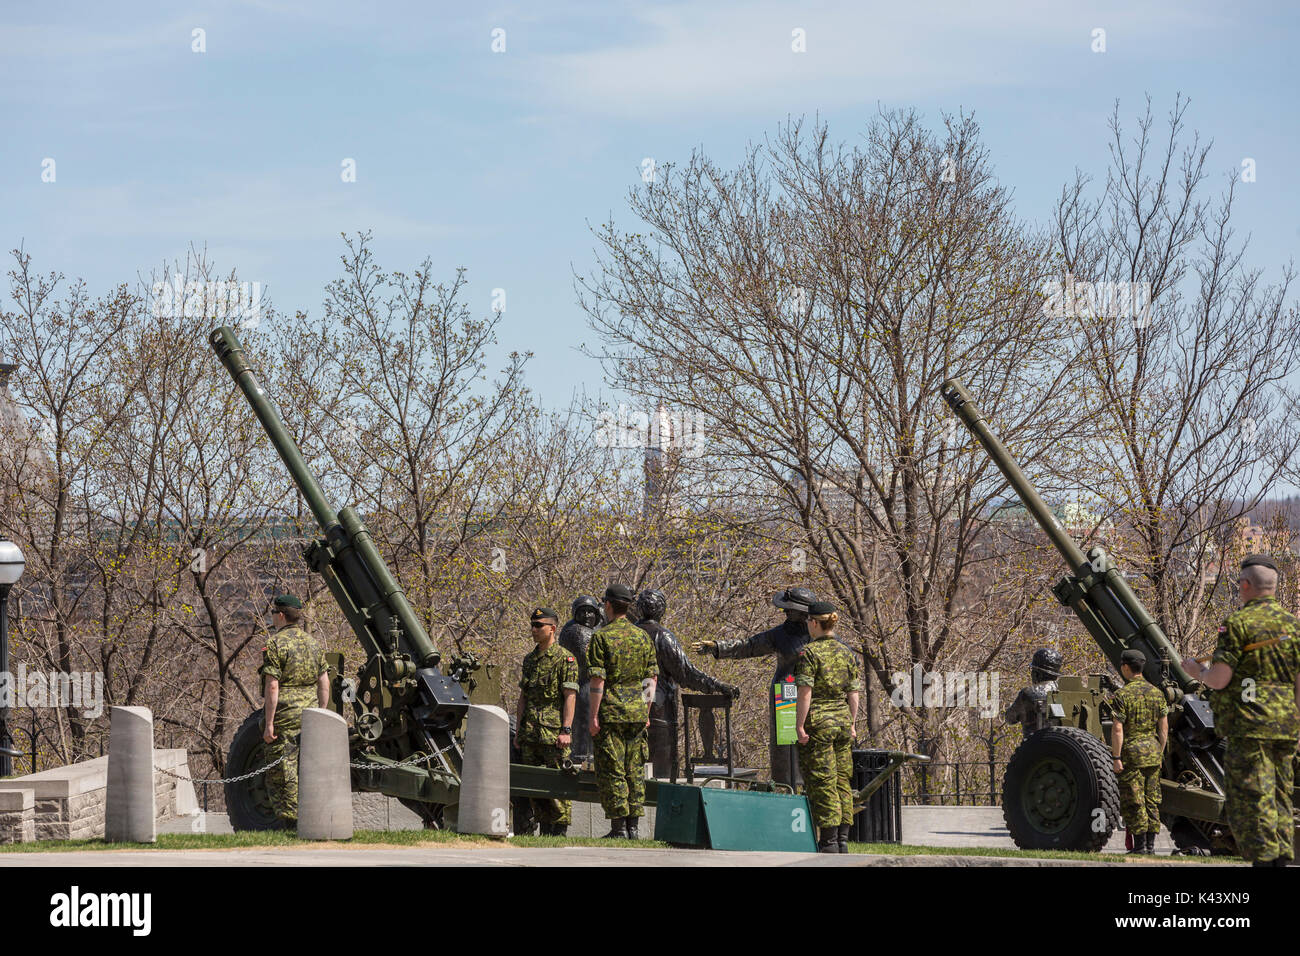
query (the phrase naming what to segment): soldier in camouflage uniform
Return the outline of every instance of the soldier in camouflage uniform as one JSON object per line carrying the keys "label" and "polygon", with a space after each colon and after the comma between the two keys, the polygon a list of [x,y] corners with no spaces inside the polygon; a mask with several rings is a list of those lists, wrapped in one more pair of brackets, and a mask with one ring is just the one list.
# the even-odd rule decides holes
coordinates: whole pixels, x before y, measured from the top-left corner
{"label": "soldier in camouflage uniform", "polygon": [[588,648],[590,687],[590,728],[595,750],[595,769],[602,807],[612,826],[605,838],[639,838],[638,821],[643,811],[645,767],[648,758],[647,734],[649,723],[649,701],[653,699],[658,671],[655,648],[649,636],[625,617],[636,596],[626,585],[613,584],[604,593],[604,611],[609,623],[595,631]]}
{"label": "soldier in camouflage uniform", "polygon": [[1164,694],[1141,676],[1146,663],[1145,655],[1140,650],[1130,649],[1122,652],[1120,672],[1126,684],[1110,699],[1113,717],[1111,743],[1123,817],[1133,845],[1130,853],[1154,855],[1156,835],[1159,831],[1161,795],[1160,770],[1168,735],[1168,705]]}
{"label": "soldier in camouflage uniform", "polygon": [[275,598],[272,605],[272,620],[275,631],[263,649],[263,662],[258,671],[262,675],[265,709],[263,738],[268,761],[284,760],[267,771],[268,791],[277,815],[286,827],[296,827],[298,803],[298,749],[296,737],[300,733],[302,711],[310,706],[326,707],[329,700],[328,668],[323,651],[317,642],[298,625],[302,618],[302,603],[296,596],[285,594]]}
{"label": "soldier in camouflage uniform", "polygon": [[800,650],[793,672],[797,689],[796,720],[799,765],[814,822],[819,829],[818,852],[847,853],[848,837],[853,815],[852,766],[851,746],[856,737],[855,723],[862,681],[855,655],[832,634],[838,617],[832,604],[817,601],[809,606],[809,643]]}
{"label": "soldier in camouflage uniform", "polygon": [[1238,585],[1243,607],[1228,617],[1220,629],[1210,668],[1190,658],[1183,660],[1184,669],[1215,691],[1215,716],[1226,739],[1226,813],[1240,855],[1256,866],[1287,866],[1294,857],[1292,806],[1293,762],[1300,726],[1300,621],[1277,602],[1275,595],[1278,576],[1276,564],[1265,555],[1251,555],[1242,562]]}
{"label": "soldier in camouflage uniform", "polygon": [[[555,640],[559,617],[549,608],[536,608],[530,618],[531,631],[536,647],[524,658],[520,680],[516,740],[523,764],[556,768],[569,756],[578,681],[578,661]],[[542,835],[564,836],[571,821],[571,801],[554,799],[531,800],[531,815],[540,822]],[[517,823],[516,833],[525,829]]]}

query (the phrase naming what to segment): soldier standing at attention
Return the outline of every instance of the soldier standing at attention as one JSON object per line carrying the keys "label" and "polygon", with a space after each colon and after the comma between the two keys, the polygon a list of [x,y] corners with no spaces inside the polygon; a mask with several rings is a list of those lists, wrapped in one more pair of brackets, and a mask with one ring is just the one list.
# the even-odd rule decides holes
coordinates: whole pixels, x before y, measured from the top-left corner
{"label": "soldier standing at attention", "polygon": [[1294,855],[1292,807],[1293,759],[1300,731],[1300,639],[1300,621],[1281,606],[1275,598],[1278,575],[1276,564],[1266,555],[1249,555],[1242,563],[1238,584],[1242,608],[1230,615],[1220,628],[1210,668],[1189,657],[1181,662],[1188,673],[1216,692],[1215,716],[1226,739],[1225,772],[1227,818],[1240,855],[1258,867],[1290,865]]}
{"label": "soldier standing at attention", "polygon": [[285,594],[274,598],[271,609],[274,632],[263,650],[263,662],[258,672],[262,675],[265,709],[263,741],[267,744],[266,755],[269,762],[285,758],[267,771],[267,784],[275,811],[286,828],[296,828],[298,803],[298,756],[296,742],[290,742],[290,737],[300,732],[302,710],[313,705],[323,708],[328,705],[330,689],[327,664],[320,645],[298,625],[302,618],[302,603],[296,596]]}
{"label": "soldier standing at attention", "polygon": [[[564,758],[568,757],[572,738],[572,724],[578,687],[578,667],[575,658],[556,642],[558,615],[548,608],[536,608],[530,618],[531,634],[536,646],[523,660],[518,704],[516,742],[520,750],[522,762],[527,765],[559,768]],[[571,819],[571,801],[552,799],[532,800],[532,815],[540,822],[542,835],[565,836]]]}
{"label": "soldier standing at attention", "polygon": [[1168,735],[1168,708],[1165,695],[1141,676],[1147,660],[1140,650],[1128,649],[1121,654],[1120,672],[1126,684],[1113,697],[1111,703],[1113,717],[1111,746],[1118,783],[1122,814],[1133,844],[1130,854],[1155,854],[1155,841],[1159,828],[1161,795],[1160,770]]}
{"label": "soldier standing at attention", "polygon": [[810,641],[799,653],[794,672],[797,689],[796,720],[799,765],[813,818],[819,830],[818,852],[847,853],[848,836],[852,821],[852,742],[856,739],[855,720],[863,687],[859,668],[853,653],[835,638],[833,632],[839,616],[829,602],[815,602],[809,606],[808,630]]}
{"label": "soldier standing at attention", "polygon": [[604,592],[604,612],[609,622],[594,633],[588,648],[590,687],[590,732],[593,739],[597,783],[604,812],[612,827],[606,838],[639,839],[638,822],[643,810],[646,764],[648,760],[647,734],[649,723],[649,702],[654,696],[658,670],[654,645],[647,633],[631,623],[626,616],[636,595],[626,585],[612,584]]}

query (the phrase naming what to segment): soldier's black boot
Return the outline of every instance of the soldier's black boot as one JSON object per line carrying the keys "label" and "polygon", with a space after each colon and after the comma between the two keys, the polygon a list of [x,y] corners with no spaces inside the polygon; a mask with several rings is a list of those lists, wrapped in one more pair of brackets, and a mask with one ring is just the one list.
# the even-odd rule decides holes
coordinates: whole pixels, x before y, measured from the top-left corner
{"label": "soldier's black boot", "polygon": [[1145,854],[1145,833],[1140,833],[1129,831],[1129,835],[1133,846],[1127,851],[1127,855],[1141,855]]}
{"label": "soldier's black boot", "polygon": [[839,853],[838,831],[837,827],[819,828],[819,838],[817,848],[817,852],[822,853]]}
{"label": "soldier's black boot", "polygon": [[1146,854],[1149,855],[1156,855],[1156,843],[1157,831],[1151,831],[1146,834],[1145,846]]}
{"label": "soldier's black boot", "polygon": [[639,817],[629,816],[626,819],[626,825],[627,839],[634,840],[640,839],[639,832]]}
{"label": "soldier's black boot", "polygon": [[607,839],[627,839],[627,834],[625,824],[625,818],[620,817],[611,819],[611,830],[602,838]]}
{"label": "soldier's black boot", "polygon": [[838,829],[837,836],[838,848],[838,852],[845,854],[849,852],[848,848],[849,834],[851,828],[851,824],[841,824]]}

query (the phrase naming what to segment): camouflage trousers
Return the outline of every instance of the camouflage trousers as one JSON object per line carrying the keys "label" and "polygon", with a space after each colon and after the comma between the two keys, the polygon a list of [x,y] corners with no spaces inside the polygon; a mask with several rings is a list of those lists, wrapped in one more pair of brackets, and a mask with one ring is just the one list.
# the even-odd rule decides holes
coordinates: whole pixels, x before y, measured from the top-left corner
{"label": "camouflage trousers", "polygon": [[298,811],[298,741],[294,739],[301,733],[301,709],[277,711],[274,726],[276,739],[265,747],[266,758],[270,763],[284,756],[284,760],[267,771],[266,780],[269,796],[277,817],[285,821],[296,822]]}
{"label": "camouflage trousers", "polygon": [[1127,831],[1131,834],[1158,833],[1160,829],[1160,809],[1161,799],[1160,766],[1130,767],[1125,763],[1125,768],[1117,776],[1121,810]]}
{"label": "camouflage trousers", "polygon": [[645,765],[649,758],[646,726],[639,723],[602,723],[599,732],[593,740],[595,771],[601,805],[606,817],[612,820],[623,817],[640,817],[644,813]]}
{"label": "camouflage trousers", "polygon": [[798,763],[814,823],[819,828],[830,828],[853,823],[853,810],[851,735],[846,728],[838,728],[822,733],[809,733],[808,744],[798,744]]}
{"label": "camouflage trousers", "polygon": [[[555,799],[519,800],[520,809],[525,811],[526,817],[544,824],[570,824],[572,820],[572,801]],[[569,756],[570,751],[568,747],[562,748],[553,743],[521,742],[519,746],[522,763],[531,766],[558,768],[564,758]]]}
{"label": "camouflage trousers", "polygon": [[1225,758],[1226,794],[1226,813],[1240,856],[1251,862],[1294,858],[1292,809],[1292,791],[1294,776],[1292,757],[1296,749],[1295,740],[1270,740],[1229,738]]}

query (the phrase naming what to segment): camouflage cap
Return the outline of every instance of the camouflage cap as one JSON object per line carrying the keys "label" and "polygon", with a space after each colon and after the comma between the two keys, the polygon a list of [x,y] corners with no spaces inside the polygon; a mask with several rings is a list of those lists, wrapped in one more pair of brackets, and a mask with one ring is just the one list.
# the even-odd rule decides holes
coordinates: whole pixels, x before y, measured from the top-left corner
{"label": "camouflage cap", "polygon": [[1252,554],[1243,559],[1240,566],[1242,571],[1251,566],[1261,566],[1272,570],[1276,572],[1279,570],[1273,558],[1267,555],[1261,554]]}
{"label": "camouflage cap", "polygon": [[547,621],[558,624],[558,615],[553,610],[544,607],[540,607],[533,610],[530,618],[530,622]]}
{"label": "camouflage cap", "polygon": [[1123,651],[1120,657],[1121,664],[1126,664],[1135,669],[1140,670],[1145,666],[1146,660],[1146,656],[1141,650],[1135,649],[1128,649]]}
{"label": "camouflage cap", "polygon": [[273,599],[272,604],[277,607],[290,607],[298,609],[302,609],[303,605],[299,598],[291,594],[281,594]]}

